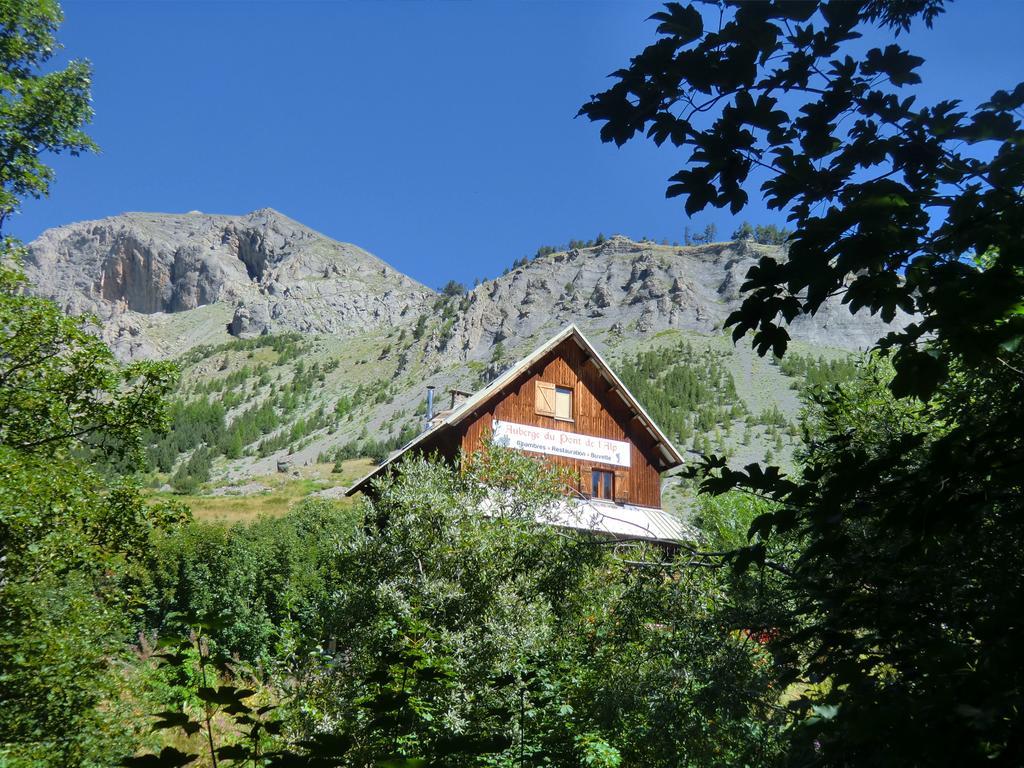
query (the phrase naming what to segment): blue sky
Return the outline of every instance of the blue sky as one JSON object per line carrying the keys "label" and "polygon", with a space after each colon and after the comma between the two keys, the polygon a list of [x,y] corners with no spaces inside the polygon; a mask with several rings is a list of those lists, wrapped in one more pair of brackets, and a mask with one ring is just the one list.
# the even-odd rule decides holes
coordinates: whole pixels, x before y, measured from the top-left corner
{"label": "blue sky", "polygon": [[[573,116],[590,94],[605,88],[606,76],[654,39],[654,23],[645,20],[660,4],[643,2],[478,3],[294,2],[72,2],[65,2],[66,21],[60,36],[69,55],[93,61],[95,120],[90,131],[103,150],[96,156],[56,159],[58,179],[48,200],[29,201],[11,224],[11,233],[29,241],[47,227],[134,210],[242,213],[268,205],[336,239],[357,243],[429,286],[496,275],[516,257],[533,253],[539,245],[614,233],[680,240],[687,222],[680,200],[664,200],[665,179],[684,161],[680,152],[640,141],[619,149],[599,142],[597,125]],[[966,0],[952,5],[934,28],[910,34],[910,48],[926,58],[922,99],[960,98],[970,105],[1024,78],[1024,1]],[[756,200],[738,217],[711,211],[695,217],[692,227],[712,222],[726,235],[738,221],[785,223]]]}

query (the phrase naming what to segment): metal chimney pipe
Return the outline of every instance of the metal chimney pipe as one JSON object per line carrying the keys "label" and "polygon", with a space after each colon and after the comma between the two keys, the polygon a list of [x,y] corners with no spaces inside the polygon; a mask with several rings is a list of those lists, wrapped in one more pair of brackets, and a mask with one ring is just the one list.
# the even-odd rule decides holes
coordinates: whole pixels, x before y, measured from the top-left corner
{"label": "metal chimney pipe", "polygon": [[431,422],[434,414],[434,408],[433,404],[434,398],[434,391],[435,387],[431,385],[427,385],[427,392],[426,421],[426,427],[429,428]]}

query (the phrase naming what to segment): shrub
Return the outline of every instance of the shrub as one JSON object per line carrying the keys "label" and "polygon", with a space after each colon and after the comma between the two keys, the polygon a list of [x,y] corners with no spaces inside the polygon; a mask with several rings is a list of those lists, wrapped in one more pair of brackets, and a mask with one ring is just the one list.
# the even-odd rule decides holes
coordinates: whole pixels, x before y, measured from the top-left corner
{"label": "shrub", "polygon": [[301,646],[307,650],[317,647],[324,638],[322,614],[327,594],[333,589],[330,573],[335,549],[346,542],[358,523],[352,510],[325,499],[305,499],[281,518],[266,518],[247,525],[226,526],[199,522],[157,534],[145,581],[147,627],[161,631],[176,631],[196,620],[214,625],[210,638],[221,648],[251,662],[271,659],[285,623],[296,621],[301,628]]}
{"label": "shrub", "polygon": [[[774,753],[779,720],[774,713],[773,667],[746,643],[730,638],[714,606],[721,600],[724,574],[696,567],[681,579],[665,578],[666,568],[651,550],[636,546],[630,556],[652,567],[630,566],[590,536],[569,534],[535,521],[558,494],[561,478],[519,453],[494,450],[467,459],[465,473],[421,459],[404,460],[394,476],[378,484],[378,498],[365,506],[366,524],[337,555],[337,581],[327,613],[328,631],[338,637],[338,656],[318,674],[303,706],[322,715],[305,723],[310,731],[328,727],[347,740],[346,761],[366,765],[383,755],[451,765],[516,764],[523,754],[556,765],[578,765],[595,760],[626,765],[735,764]],[[748,692],[741,702],[732,695],[737,689]]]}

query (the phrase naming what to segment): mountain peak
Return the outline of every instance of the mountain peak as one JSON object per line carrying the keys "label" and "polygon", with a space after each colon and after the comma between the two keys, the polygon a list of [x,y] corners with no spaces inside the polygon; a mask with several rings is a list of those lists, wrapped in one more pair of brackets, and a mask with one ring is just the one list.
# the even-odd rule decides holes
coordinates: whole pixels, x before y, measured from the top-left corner
{"label": "mountain peak", "polygon": [[[718,334],[742,300],[740,289],[748,270],[764,255],[785,259],[784,249],[742,241],[676,247],[614,235],[601,243],[548,254],[521,264],[503,276],[479,285],[461,299],[443,298],[357,246],[331,239],[267,206],[243,215],[132,213],[50,229],[30,245],[26,271],[37,292],[57,300],[68,312],[96,314],[103,322],[105,338],[122,358],[178,354],[197,344],[282,331],[349,336],[380,328],[425,326],[417,338],[424,359],[489,361],[492,347],[502,341],[529,344],[572,322],[589,332],[641,337],[672,329]],[[851,349],[868,347],[891,328],[875,317],[854,317],[836,300],[826,303],[813,318],[800,317],[790,328],[791,336],[816,344]]]}
{"label": "mountain peak", "polygon": [[[57,300],[68,312],[96,314],[104,323],[106,338],[123,358],[178,353],[226,332],[241,336],[287,330],[345,335],[381,325],[393,325],[431,300],[434,293],[359,247],[330,239],[269,207],[240,216],[193,212],[181,214],[135,212],[49,229],[30,245],[25,270],[37,293]],[[206,318],[203,335],[186,332],[168,342],[157,342],[149,329],[170,323],[166,316],[199,311]],[[209,322],[218,312],[227,315],[221,323]]]}
{"label": "mountain peak", "polygon": [[240,221],[251,221],[278,222],[304,229],[309,229],[307,226],[271,207],[263,207],[252,211],[247,214],[237,217]]}

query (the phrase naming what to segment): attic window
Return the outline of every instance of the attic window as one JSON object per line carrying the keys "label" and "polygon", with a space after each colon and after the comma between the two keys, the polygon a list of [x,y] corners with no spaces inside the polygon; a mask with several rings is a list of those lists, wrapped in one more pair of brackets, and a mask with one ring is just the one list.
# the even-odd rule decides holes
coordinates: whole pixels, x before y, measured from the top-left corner
{"label": "attic window", "polygon": [[573,390],[568,387],[559,386],[549,382],[537,381],[535,391],[535,411],[537,415],[549,416],[559,420],[573,421]]}
{"label": "attic window", "polygon": [[573,417],[572,396],[572,389],[567,387],[561,387],[555,386],[555,410],[554,417],[558,419],[571,421]]}

